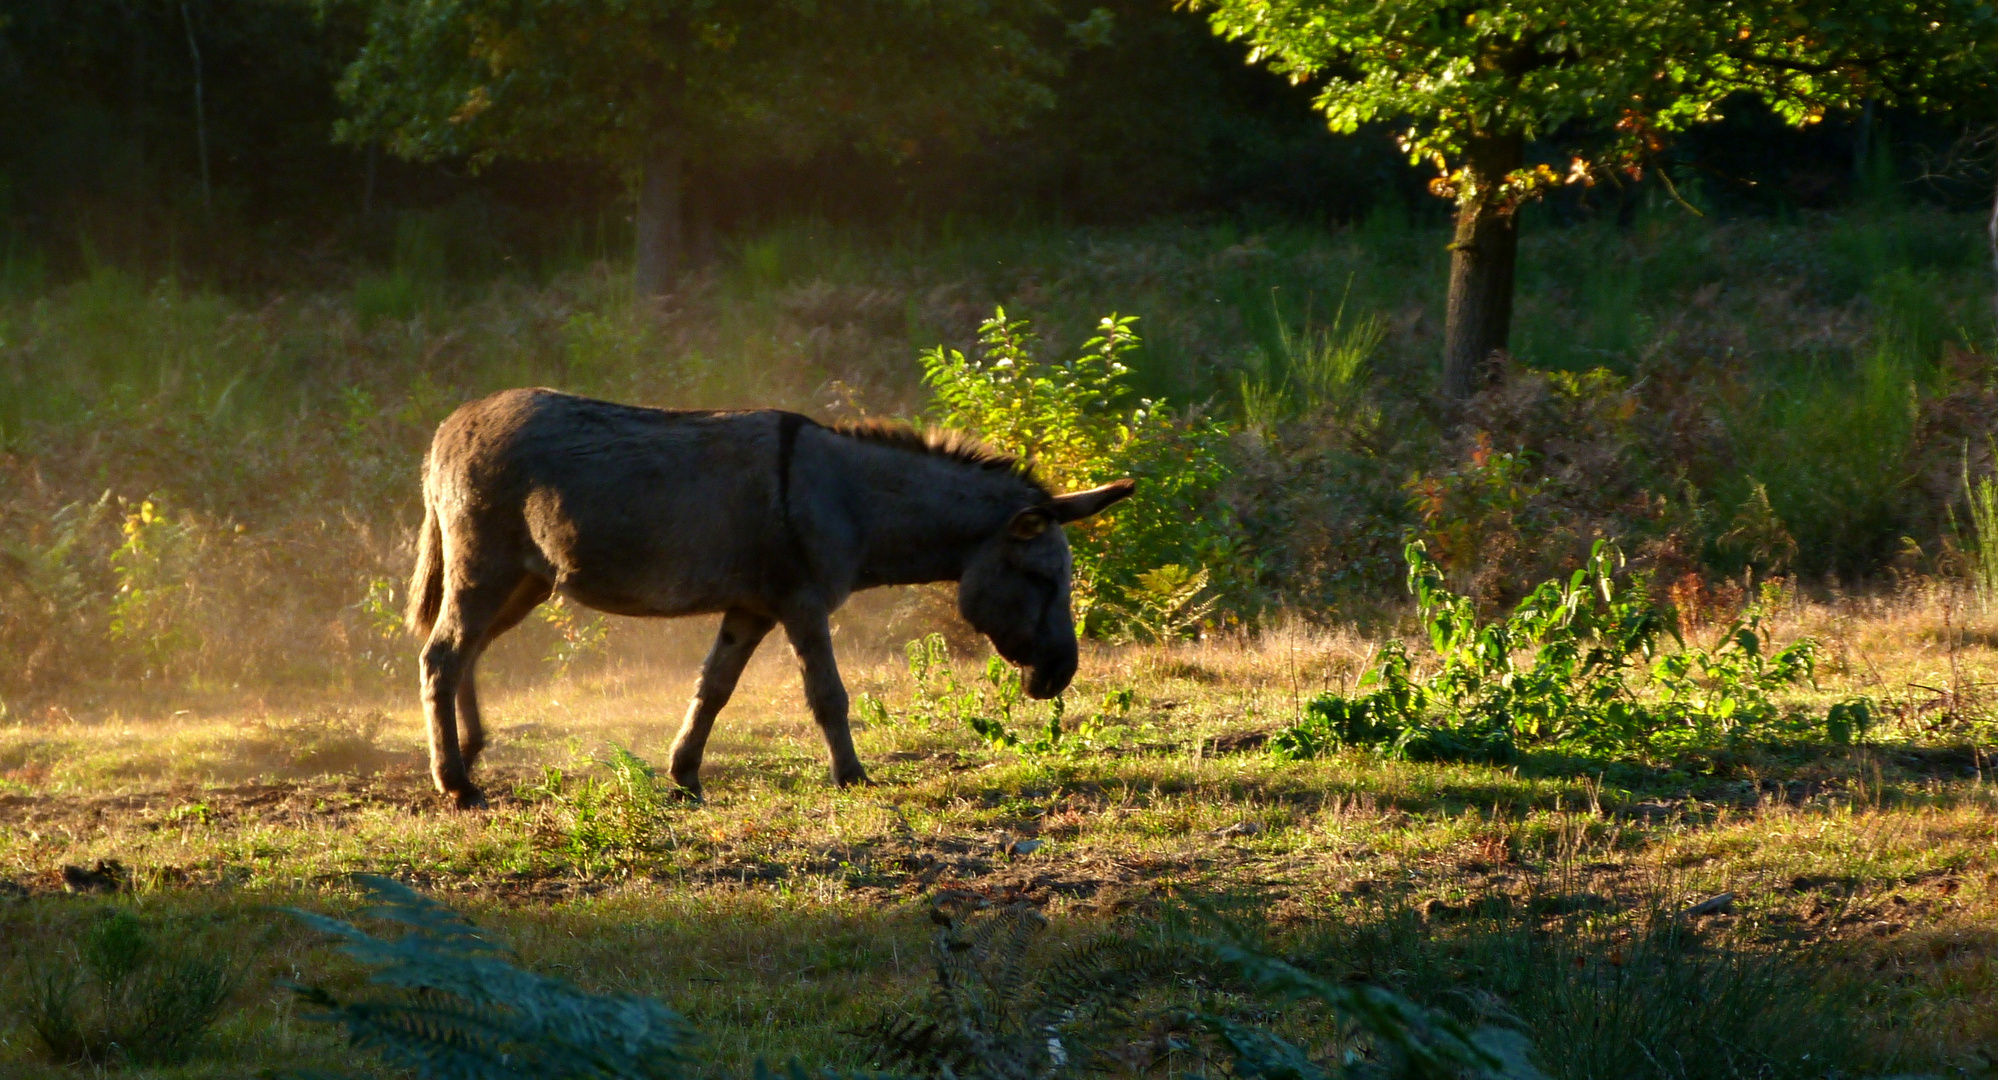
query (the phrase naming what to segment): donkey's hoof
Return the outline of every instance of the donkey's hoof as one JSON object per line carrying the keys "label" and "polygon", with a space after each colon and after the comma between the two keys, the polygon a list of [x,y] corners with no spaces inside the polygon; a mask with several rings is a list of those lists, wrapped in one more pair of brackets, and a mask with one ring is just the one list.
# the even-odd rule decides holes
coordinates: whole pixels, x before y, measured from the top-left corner
{"label": "donkey's hoof", "polygon": [[837,786],[842,788],[853,787],[868,787],[875,786],[875,782],[866,773],[863,768],[846,774],[835,773],[834,781]]}
{"label": "donkey's hoof", "polygon": [[452,793],[451,798],[455,809],[462,811],[486,809],[488,805],[487,801],[481,790],[475,786],[469,786]]}
{"label": "donkey's hoof", "polygon": [[669,793],[669,797],[686,802],[699,803],[704,802],[704,792],[702,786],[698,780],[682,781],[676,779],[675,786]]}

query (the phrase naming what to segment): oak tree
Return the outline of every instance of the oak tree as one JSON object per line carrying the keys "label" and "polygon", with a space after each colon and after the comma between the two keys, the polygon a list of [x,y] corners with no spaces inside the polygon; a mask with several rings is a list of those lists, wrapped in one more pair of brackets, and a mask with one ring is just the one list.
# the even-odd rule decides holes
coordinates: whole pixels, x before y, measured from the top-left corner
{"label": "oak tree", "polygon": [[[1751,94],[1791,123],[1804,125],[1865,101],[1921,107],[1944,100],[1998,39],[1998,12],[1983,0],[1366,0],[1184,0],[1207,11],[1214,31],[1249,44],[1251,58],[1297,80],[1323,79],[1316,103],[1335,130],[1349,133],[1370,122],[1390,122],[1410,158],[1438,166],[1432,190],[1456,201],[1444,354],[1444,394],[1460,400],[1476,392],[1489,357],[1508,343],[1520,204],[1555,184],[1592,181],[1609,168],[1636,170],[1670,133],[1719,118],[1724,100]],[[1564,162],[1531,161],[1528,144],[1563,144]]]}

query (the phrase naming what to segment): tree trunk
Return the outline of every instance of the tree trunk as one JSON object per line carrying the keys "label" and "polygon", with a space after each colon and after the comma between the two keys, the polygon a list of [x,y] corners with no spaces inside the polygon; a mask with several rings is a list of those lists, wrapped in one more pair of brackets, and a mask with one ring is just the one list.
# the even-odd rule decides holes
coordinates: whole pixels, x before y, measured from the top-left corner
{"label": "tree trunk", "polygon": [[[1993,263],[1994,275],[1998,275],[1998,175],[1995,175],[1992,210],[1987,227],[1990,251]],[[1998,277],[1994,277],[1993,314],[1998,317]],[[1994,175],[1998,173],[1998,166],[1994,166]]]}
{"label": "tree trunk", "polygon": [[683,255],[682,222],[682,150],[677,133],[670,133],[657,144],[644,162],[635,215],[636,248],[634,272],[635,291],[640,301],[662,296],[670,290],[681,267]]}
{"label": "tree trunk", "polygon": [[1460,402],[1470,398],[1489,380],[1491,354],[1507,346],[1512,310],[1517,246],[1516,209],[1500,200],[1498,190],[1506,175],[1522,163],[1523,139],[1518,135],[1474,137],[1466,165],[1467,183],[1460,197],[1452,254],[1446,321],[1443,389],[1447,399]]}
{"label": "tree trunk", "polygon": [[180,6],[193,72],[193,92],[197,150],[204,212],[212,212],[213,206],[208,144],[205,119],[204,82],[204,70],[195,27],[187,4],[183,2]]}
{"label": "tree trunk", "polygon": [[715,185],[712,174],[705,170],[696,170],[691,177],[684,200],[688,232],[687,245],[690,263],[698,268],[713,262],[720,255],[715,212]]}

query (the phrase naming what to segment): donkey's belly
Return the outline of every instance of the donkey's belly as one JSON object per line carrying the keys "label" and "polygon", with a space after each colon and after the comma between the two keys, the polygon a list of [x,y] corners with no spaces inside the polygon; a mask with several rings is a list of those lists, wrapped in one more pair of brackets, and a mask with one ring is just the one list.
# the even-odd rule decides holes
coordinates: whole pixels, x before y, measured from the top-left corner
{"label": "donkey's belly", "polygon": [[654,582],[635,589],[630,582],[597,579],[585,573],[557,577],[557,591],[566,597],[591,608],[613,614],[640,617],[669,617],[708,614],[744,607],[761,608],[761,598],[742,591],[723,591],[692,582]]}
{"label": "donkey's belly", "polygon": [[561,528],[533,528],[536,550],[530,558],[544,565],[529,568],[552,581],[560,593],[590,607],[610,613],[633,616],[673,616],[703,614],[738,608],[760,609],[768,606],[764,585],[769,579],[766,546],[716,528],[713,519],[704,528],[673,521],[635,519],[584,521],[566,517]]}

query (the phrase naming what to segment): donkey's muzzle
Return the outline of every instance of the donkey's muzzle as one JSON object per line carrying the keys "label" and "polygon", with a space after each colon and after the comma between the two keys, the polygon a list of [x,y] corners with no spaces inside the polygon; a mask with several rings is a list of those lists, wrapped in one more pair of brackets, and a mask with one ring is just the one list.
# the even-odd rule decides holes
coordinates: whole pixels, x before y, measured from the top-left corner
{"label": "donkey's muzzle", "polygon": [[1075,651],[1069,651],[1066,656],[1034,664],[1028,669],[1025,681],[1025,689],[1029,696],[1036,699],[1048,699],[1058,696],[1069,686],[1077,670],[1078,660]]}

